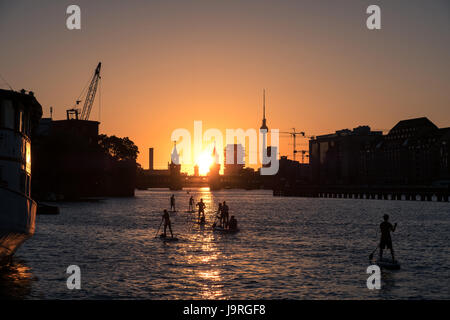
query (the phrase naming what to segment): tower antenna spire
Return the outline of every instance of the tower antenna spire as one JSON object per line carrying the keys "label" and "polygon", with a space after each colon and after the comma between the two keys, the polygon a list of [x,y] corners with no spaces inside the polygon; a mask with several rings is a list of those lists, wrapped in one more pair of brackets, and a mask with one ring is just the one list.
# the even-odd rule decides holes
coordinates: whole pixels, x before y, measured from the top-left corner
{"label": "tower antenna spire", "polygon": [[262,125],[260,129],[263,130],[269,131],[268,130],[268,128],[266,123],[265,110],[265,105],[266,107],[265,100],[265,89],[263,89],[263,114]]}
{"label": "tower antenna spire", "polygon": [[265,119],[265,89],[263,89],[263,119]]}

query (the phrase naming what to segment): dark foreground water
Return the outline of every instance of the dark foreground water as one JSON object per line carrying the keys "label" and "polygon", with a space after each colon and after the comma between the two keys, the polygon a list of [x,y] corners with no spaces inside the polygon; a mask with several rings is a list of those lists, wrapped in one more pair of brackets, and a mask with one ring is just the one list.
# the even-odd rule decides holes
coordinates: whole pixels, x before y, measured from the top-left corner
{"label": "dark foreground water", "polygon": [[[135,198],[107,199],[94,203],[60,203],[60,216],[38,216],[36,234],[19,249],[10,268],[0,273],[0,297],[35,299],[72,299],[77,298],[100,299],[377,299],[450,299],[450,207],[449,203],[342,199],[290,198],[272,197],[271,192],[234,190],[210,193],[207,189],[192,189],[191,193],[197,200],[202,196],[207,205],[207,221],[212,222],[217,201],[227,200],[231,213],[237,216],[241,231],[233,236],[213,233],[208,225],[203,228],[193,223],[196,214],[186,212],[189,195],[184,190],[175,193],[180,212],[172,214],[174,232],[180,238],[179,242],[166,243],[154,238],[160,222],[160,209],[168,207],[170,193],[166,190],[138,191]],[[398,271],[382,271],[382,290],[370,290],[366,287],[368,256],[376,246],[377,229],[384,213],[390,214],[392,222],[398,222],[397,230],[393,235],[394,247],[403,268]],[[66,284],[68,265],[78,265],[81,269],[81,290],[68,290]]]}

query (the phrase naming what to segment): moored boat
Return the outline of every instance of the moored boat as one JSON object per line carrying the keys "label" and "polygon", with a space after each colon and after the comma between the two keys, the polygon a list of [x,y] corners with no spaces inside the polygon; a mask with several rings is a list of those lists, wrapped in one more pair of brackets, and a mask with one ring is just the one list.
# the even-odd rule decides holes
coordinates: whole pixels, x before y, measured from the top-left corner
{"label": "moored boat", "polygon": [[31,131],[37,124],[42,115],[42,108],[35,98],[32,92],[27,93],[23,90],[19,92],[0,89],[0,262],[4,261],[15,253],[17,249],[23,242],[34,234],[37,203],[30,198],[31,184]]}

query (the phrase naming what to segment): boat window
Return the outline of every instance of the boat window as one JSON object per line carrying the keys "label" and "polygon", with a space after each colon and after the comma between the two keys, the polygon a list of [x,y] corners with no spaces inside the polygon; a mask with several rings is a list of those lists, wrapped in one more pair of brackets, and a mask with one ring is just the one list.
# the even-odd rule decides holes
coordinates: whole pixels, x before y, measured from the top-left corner
{"label": "boat window", "polygon": [[31,173],[31,146],[30,142],[26,142],[25,158],[26,160],[26,172]]}
{"label": "boat window", "polygon": [[23,133],[24,131],[24,127],[23,116],[24,114],[22,110],[21,109],[18,113],[18,130]]}
{"label": "boat window", "polygon": [[14,115],[15,117],[12,101],[8,100],[3,100],[0,105],[0,117],[1,123],[0,121],[0,126],[5,128],[14,129]]}

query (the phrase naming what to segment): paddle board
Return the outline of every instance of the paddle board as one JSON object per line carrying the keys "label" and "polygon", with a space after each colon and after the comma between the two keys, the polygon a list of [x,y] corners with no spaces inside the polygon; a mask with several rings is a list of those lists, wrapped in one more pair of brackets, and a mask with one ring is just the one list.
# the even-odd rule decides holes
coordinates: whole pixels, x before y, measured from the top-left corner
{"label": "paddle board", "polygon": [[213,228],[213,231],[224,233],[235,233],[239,232],[239,228],[231,230],[223,228],[219,226],[217,226]]}
{"label": "paddle board", "polygon": [[205,225],[206,223],[206,221],[204,217],[201,217],[200,221],[196,221],[195,223],[201,225]]}
{"label": "paddle board", "polygon": [[174,237],[173,238],[169,236],[164,236],[164,234],[161,234],[160,237],[161,240],[164,241],[170,241],[170,242],[174,241],[178,241],[178,238]]}
{"label": "paddle board", "polygon": [[377,259],[374,263],[380,267],[381,268],[392,270],[399,270],[400,268],[400,263],[396,260],[397,261],[392,261],[392,259],[388,259],[385,258],[381,259]]}

